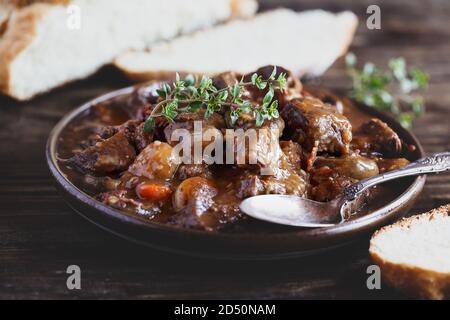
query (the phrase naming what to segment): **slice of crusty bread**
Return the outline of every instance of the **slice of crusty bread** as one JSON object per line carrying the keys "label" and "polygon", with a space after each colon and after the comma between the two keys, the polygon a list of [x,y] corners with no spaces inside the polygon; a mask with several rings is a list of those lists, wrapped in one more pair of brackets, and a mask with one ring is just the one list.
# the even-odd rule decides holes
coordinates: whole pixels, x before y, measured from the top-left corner
{"label": "slice of crusty bread", "polygon": [[382,276],[387,284],[417,298],[434,299],[450,299],[450,204],[424,214],[404,219],[375,233],[370,244],[370,254],[374,261],[381,269]]}
{"label": "slice of crusty bread", "polygon": [[[39,93],[44,92],[69,81],[86,77],[103,65],[112,62],[113,58],[128,49],[142,50],[158,41],[170,39],[176,36],[212,26],[236,16],[248,16],[254,14],[257,7],[256,0],[120,0],[27,0],[2,3],[0,9],[4,23],[3,30],[0,40],[0,90],[4,93],[20,100],[28,99]],[[80,7],[81,29],[68,28],[68,23],[71,13],[68,9],[68,5]]]}
{"label": "slice of crusty bread", "polygon": [[235,21],[206,30],[200,31],[192,35],[186,36],[152,47],[149,52],[141,51],[130,51],[118,57],[115,61],[115,65],[130,77],[136,80],[149,80],[170,74],[176,71],[184,73],[215,74],[230,70],[242,73],[250,72],[264,65],[281,65],[291,70],[297,75],[309,74],[318,75],[322,73],[340,56],[345,53],[352,41],[357,24],[357,18],[352,12],[346,12],[335,14],[319,10],[307,11],[299,13],[285,9],[279,9],[260,14],[251,19]]}

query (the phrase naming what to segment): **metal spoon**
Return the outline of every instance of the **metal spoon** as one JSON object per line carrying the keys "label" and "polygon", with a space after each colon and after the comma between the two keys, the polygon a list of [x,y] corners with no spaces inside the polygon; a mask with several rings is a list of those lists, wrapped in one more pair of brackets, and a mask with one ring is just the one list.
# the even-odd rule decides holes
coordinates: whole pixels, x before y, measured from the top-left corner
{"label": "metal spoon", "polygon": [[384,182],[404,177],[443,172],[450,169],[450,151],[429,156],[412,163],[405,167],[363,180],[345,189],[341,196],[332,201],[324,203],[310,200],[296,196],[288,195],[265,195],[249,198],[243,201],[240,206],[241,211],[254,218],[274,223],[292,226],[316,228],[333,226],[346,220],[364,201],[366,195],[369,188]]}

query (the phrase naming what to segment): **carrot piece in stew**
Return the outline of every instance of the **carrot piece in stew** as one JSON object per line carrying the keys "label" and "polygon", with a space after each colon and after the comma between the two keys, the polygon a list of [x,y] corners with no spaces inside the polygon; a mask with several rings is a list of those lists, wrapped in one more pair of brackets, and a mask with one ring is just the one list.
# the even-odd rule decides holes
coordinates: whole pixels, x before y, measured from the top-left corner
{"label": "carrot piece in stew", "polygon": [[151,200],[156,201],[160,201],[165,200],[171,196],[172,192],[172,191],[168,186],[159,184],[151,183],[145,183],[140,185],[139,185],[136,190],[139,197],[143,199]]}

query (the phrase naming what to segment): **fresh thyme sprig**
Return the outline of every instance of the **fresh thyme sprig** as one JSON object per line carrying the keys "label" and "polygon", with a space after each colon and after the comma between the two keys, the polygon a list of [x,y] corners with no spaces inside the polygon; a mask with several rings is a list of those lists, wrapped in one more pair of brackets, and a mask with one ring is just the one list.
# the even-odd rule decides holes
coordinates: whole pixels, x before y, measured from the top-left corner
{"label": "fresh thyme sprig", "polygon": [[[250,113],[254,115],[257,127],[262,126],[265,120],[269,120],[279,117],[278,108],[278,101],[274,99],[276,88],[283,90],[287,85],[286,74],[282,73],[277,76],[277,70],[274,66],[274,70],[268,79],[264,79],[261,75],[253,74],[250,82],[245,82],[243,78],[238,82],[232,86],[221,89],[217,89],[214,85],[212,79],[206,76],[199,78],[189,75],[183,80],[177,73],[175,82],[171,85],[167,83],[163,83],[157,91],[161,101],[154,107],[150,115],[145,122],[144,129],[147,133],[155,128],[155,118],[162,117],[170,122],[174,122],[180,113],[191,112],[196,112],[202,109],[205,110],[204,117],[209,118],[216,112],[221,111],[225,106],[230,109],[230,117],[233,124],[237,122],[242,113]],[[262,91],[268,89],[261,105],[255,105],[243,98],[244,90],[248,86],[253,86]]]}
{"label": "fresh thyme sprig", "polygon": [[348,72],[352,79],[353,85],[351,96],[357,101],[382,111],[387,111],[393,114],[405,128],[411,128],[413,120],[423,114],[425,109],[424,100],[422,96],[413,93],[419,90],[424,90],[428,87],[429,77],[427,74],[417,68],[407,69],[405,59],[401,58],[392,59],[389,63],[389,71],[383,72],[372,63],[366,63],[362,69],[358,69],[356,65],[357,61],[355,55],[350,52],[346,58]]}

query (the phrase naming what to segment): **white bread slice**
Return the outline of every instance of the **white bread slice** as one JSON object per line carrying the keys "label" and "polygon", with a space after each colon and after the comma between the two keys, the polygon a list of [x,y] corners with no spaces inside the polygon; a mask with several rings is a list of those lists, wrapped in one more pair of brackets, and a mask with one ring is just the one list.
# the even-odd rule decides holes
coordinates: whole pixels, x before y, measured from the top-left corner
{"label": "white bread slice", "polygon": [[[0,90],[4,93],[20,100],[28,99],[39,93],[44,92],[70,81],[86,77],[103,65],[111,62],[115,56],[128,49],[142,50],[158,41],[170,39],[181,34],[189,33],[227,20],[235,16],[250,16],[256,11],[255,0],[108,0],[30,0],[23,3],[9,14],[7,4],[3,8],[8,19],[6,29],[0,39]],[[69,13],[66,6],[70,4],[81,8],[81,29],[68,28]]]}
{"label": "white bread slice", "polygon": [[346,52],[352,41],[357,25],[357,18],[352,12],[346,12],[335,14],[319,10],[307,11],[299,13],[286,9],[279,9],[260,14],[251,19],[235,21],[206,30],[199,31],[192,35],[180,37],[169,42],[153,46],[149,52],[141,51],[130,51],[116,58],[115,65],[130,77],[136,80],[149,80],[161,77],[167,77],[174,72],[207,74],[211,75],[231,70],[242,73],[250,72],[264,65],[281,65],[292,71],[299,76],[305,74],[320,75],[340,56]]}
{"label": "white bread slice", "polygon": [[450,204],[424,214],[404,219],[375,233],[370,244],[370,254],[373,260],[381,269],[382,276],[387,284],[417,298],[434,299],[450,299]]}

